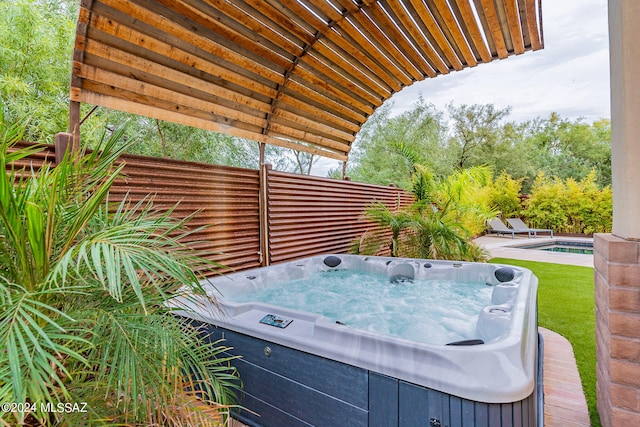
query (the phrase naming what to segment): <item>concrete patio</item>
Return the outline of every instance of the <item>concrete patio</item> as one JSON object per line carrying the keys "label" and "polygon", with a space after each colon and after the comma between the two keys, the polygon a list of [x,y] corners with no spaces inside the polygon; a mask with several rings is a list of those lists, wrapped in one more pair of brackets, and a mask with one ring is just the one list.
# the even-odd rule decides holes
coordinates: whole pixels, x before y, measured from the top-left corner
{"label": "concrete patio", "polygon": [[593,238],[585,238],[557,236],[553,238],[546,237],[530,238],[523,235],[517,236],[514,239],[509,236],[499,236],[487,235],[475,239],[474,242],[480,245],[489,251],[491,258],[506,258],[562,264],[590,267],[594,267],[594,255],[577,254],[518,248],[518,246],[533,244],[552,243],[556,241],[589,242],[593,242]]}

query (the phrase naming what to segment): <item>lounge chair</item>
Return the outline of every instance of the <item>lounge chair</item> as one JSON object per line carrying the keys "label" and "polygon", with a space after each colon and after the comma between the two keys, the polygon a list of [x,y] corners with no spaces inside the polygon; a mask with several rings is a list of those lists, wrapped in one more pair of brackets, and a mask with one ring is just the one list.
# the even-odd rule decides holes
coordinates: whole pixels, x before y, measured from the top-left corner
{"label": "lounge chair", "polygon": [[495,233],[499,235],[506,234],[510,234],[514,238],[516,234],[527,233],[529,239],[531,236],[531,232],[527,230],[520,230],[514,229],[507,227],[500,219],[494,218],[496,219],[488,220],[487,223],[488,227],[487,232],[490,233]]}
{"label": "lounge chair", "polygon": [[510,226],[515,230],[527,230],[533,234],[535,239],[537,237],[537,233],[541,232],[545,232],[550,233],[550,237],[553,238],[553,230],[549,229],[539,229],[529,228],[521,219],[517,218],[510,218],[506,220]]}

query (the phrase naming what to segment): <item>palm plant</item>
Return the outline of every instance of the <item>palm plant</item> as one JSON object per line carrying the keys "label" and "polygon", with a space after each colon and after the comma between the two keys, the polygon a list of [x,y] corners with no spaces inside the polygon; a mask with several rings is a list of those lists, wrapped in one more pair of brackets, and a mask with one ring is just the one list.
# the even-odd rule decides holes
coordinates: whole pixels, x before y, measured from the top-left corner
{"label": "palm plant", "polygon": [[444,203],[450,203],[455,206],[455,219],[465,227],[471,235],[477,235],[485,229],[487,220],[496,216],[498,212],[490,202],[492,170],[486,166],[478,166],[459,170],[442,180],[436,197]]}
{"label": "palm plant", "polygon": [[480,261],[486,260],[487,254],[478,248],[471,240],[474,234],[480,231],[487,219],[495,216],[495,211],[482,202],[482,194],[491,176],[490,170],[482,166],[459,171],[445,178],[438,178],[422,165],[415,165],[414,190],[417,200],[413,208],[417,212],[416,227],[417,240],[415,247],[419,257],[423,258]]}
{"label": "palm plant", "polygon": [[[472,235],[482,230],[485,221],[497,214],[482,198],[492,175],[488,167],[477,167],[459,171],[447,177],[437,177],[426,167],[419,163],[423,158],[404,144],[395,144],[394,148],[409,162],[412,175],[412,188],[416,201],[406,210],[392,211],[382,203],[374,204],[364,212],[367,217],[385,228],[389,227],[392,231],[391,256],[398,256],[402,247],[403,255],[434,259],[447,259],[481,261],[486,260],[487,254],[471,242]],[[401,237],[402,230],[412,230]]]}
{"label": "palm plant", "polygon": [[365,216],[385,228],[389,228],[392,234],[390,245],[390,253],[392,257],[397,257],[399,253],[399,236],[402,231],[414,225],[414,216],[404,210],[392,211],[386,204],[379,202],[375,202],[365,212]]}
{"label": "palm plant", "polygon": [[415,241],[411,246],[415,252],[411,255],[419,258],[476,261],[486,261],[488,253],[472,242],[468,231],[463,225],[455,220],[455,215],[449,211],[453,203],[449,202],[439,207],[433,205],[428,213],[419,203],[417,207],[419,213],[415,221]]}
{"label": "palm plant", "polygon": [[[68,154],[55,168],[45,164],[38,171],[19,169],[12,165],[35,151],[14,147],[22,135],[19,127],[5,125],[0,112],[0,279],[0,382],[0,401],[29,403],[30,411],[0,414],[0,424],[77,425],[115,424],[142,425],[205,425],[212,421],[201,402],[232,404],[238,384],[237,374],[222,353],[225,349],[220,343],[202,339],[203,333],[195,326],[172,314],[167,302],[172,296],[183,292],[207,299],[196,272],[213,266],[179,241],[185,232],[185,220],[172,219],[171,212],[155,212],[151,199],[132,205],[125,199],[116,204],[108,199],[109,190],[124,168],[115,161],[127,146],[117,143],[123,132],[119,131],[102,141],[93,153]],[[60,413],[49,410],[59,402],[78,403],[86,412]]]}

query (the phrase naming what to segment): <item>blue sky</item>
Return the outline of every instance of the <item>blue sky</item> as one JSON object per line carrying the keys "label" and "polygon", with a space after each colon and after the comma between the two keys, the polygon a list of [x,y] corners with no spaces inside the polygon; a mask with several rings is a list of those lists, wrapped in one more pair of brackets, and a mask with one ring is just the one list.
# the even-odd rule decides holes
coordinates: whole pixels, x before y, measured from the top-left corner
{"label": "blue sky", "polygon": [[[446,112],[446,103],[463,104],[484,104],[491,103],[500,108],[513,107],[508,120],[521,122],[539,117],[548,117],[551,112],[558,112],[562,118],[573,120],[583,119],[587,122],[610,117],[608,31],[607,0],[547,0],[542,2],[544,39],[546,45],[542,50],[508,58],[413,84],[394,95],[388,102],[393,103],[393,112],[397,114],[412,108],[421,94],[426,101]],[[325,176],[328,169],[339,167],[339,162],[322,159],[315,166],[311,174]]]}

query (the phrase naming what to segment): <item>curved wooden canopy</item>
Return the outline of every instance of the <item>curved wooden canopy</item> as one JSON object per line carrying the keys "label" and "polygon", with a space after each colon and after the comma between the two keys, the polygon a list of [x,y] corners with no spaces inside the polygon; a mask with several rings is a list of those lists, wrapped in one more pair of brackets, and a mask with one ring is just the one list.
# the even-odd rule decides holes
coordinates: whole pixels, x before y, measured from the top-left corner
{"label": "curved wooden canopy", "polygon": [[77,29],[70,100],[116,109],[344,160],[359,129],[376,108],[396,92],[417,81],[543,47],[539,0],[82,0]]}

